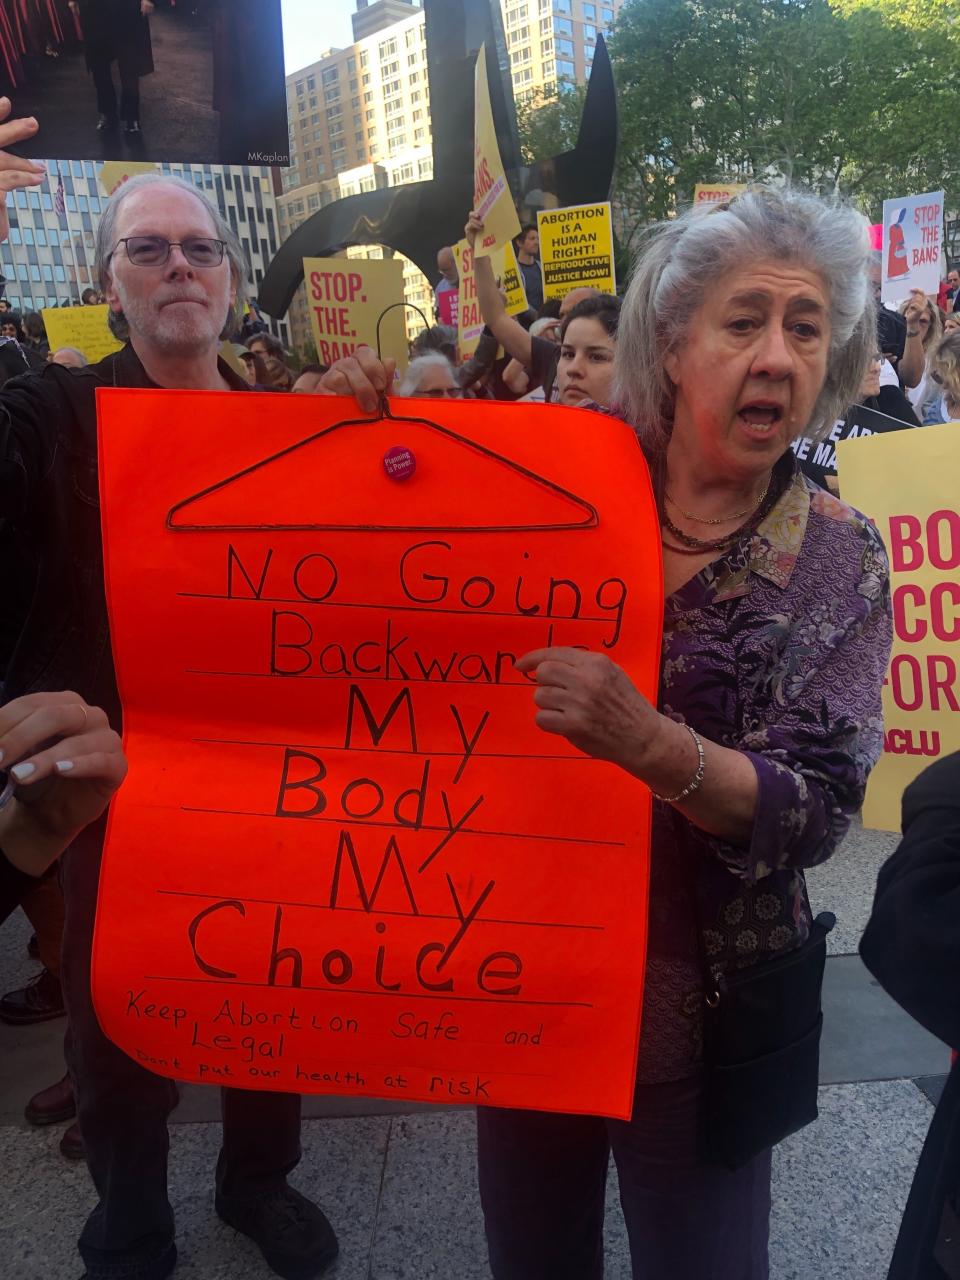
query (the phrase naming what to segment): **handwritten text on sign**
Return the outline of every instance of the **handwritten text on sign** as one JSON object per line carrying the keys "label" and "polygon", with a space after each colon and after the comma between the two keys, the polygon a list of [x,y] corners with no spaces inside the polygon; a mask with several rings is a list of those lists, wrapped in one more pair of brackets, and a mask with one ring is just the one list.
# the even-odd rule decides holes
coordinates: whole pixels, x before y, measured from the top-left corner
{"label": "handwritten text on sign", "polygon": [[[113,640],[124,707],[130,777],[113,808],[104,861],[95,953],[95,998],[103,1029],[130,1055],[163,1075],[246,1087],[526,1106],[627,1116],[631,1108],[645,943],[649,795],[637,781],[535,728],[531,681],[514,670],[515,657],[544,644],[581,644],[612,656],[650,697],[655,694],[662,598],[656,520],[645,468],[631,432],[620,423],[575,410],[480,403],[429,404],[429,417],[358,421],[353,401],[329,397],[279,398],[186,392],[108,392],[99,398],[104,527]],[[414,459],[397,481],[384,462],[400,448]]]}

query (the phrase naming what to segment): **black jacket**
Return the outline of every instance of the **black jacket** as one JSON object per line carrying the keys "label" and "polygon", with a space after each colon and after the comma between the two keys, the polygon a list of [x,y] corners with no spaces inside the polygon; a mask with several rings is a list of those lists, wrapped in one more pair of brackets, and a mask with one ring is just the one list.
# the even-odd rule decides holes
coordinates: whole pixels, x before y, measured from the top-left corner
{"label": "black jacket", "polygon": [[[37,584],[19,640],[8,663],[4,688],[4,702],[30,692],[73,689],[91,703],[103,707],[115,728],[120,728],[120,708],[110,644],[104,585],[100,525],[95,392],[102,387],[154,387],[130,344],[98,364],[75,370],[48,363],[41,373],[14,377],[0,389],[0,519],[7,521],[37,565]],[[232,389],[248,391],[246,383],[221,360],[219,370]]]}
{"label": "black jacket", "polygon": [[[889,993],[928,1030],[950,1045],[960,1045],[960,755],[959,751],[932,764],[903,794],[902,843],[880,871],[873,911],[859,948],[865,963]],[[953,1068],[930,1127],[911,1190],[889,1274],[890,1280],[959,1280],[960,1264],[960,1067]]]}

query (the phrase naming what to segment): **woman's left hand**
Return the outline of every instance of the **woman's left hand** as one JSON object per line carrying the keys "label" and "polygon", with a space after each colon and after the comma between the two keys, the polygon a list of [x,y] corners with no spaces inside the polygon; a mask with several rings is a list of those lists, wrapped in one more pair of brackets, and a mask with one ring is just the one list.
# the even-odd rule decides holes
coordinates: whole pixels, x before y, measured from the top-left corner
{"label": "woman's left hand", "polygon": [[520,673],[535,672],[537,684],[534,699],[537,706],[536,724],[545,731],[563,736],[588,756],[617,763],[639,777],[644,763],[655,755],[665,719],[640,692],[622,669],[605,655],[571,647],[555,647],[535,650],[523,656],[515,665]]}

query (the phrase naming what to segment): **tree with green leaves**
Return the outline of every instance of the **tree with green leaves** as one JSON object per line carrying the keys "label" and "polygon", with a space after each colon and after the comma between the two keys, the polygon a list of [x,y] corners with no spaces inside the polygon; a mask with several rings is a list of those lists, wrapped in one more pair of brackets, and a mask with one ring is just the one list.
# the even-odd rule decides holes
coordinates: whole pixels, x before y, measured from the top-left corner
{"label": "tree with green leaves", "polygon": [[[669,216],[691,200],[696,182],[793,181],[825,194],[839,192],[855,199],[873,221],[879,220],[883,198],[944,187],[960,196],[960,140],[957,106],[960,29],[953,0],[686,0],[626,0],[609,44],[618,93],[620,142],[615,188],[620,236],[629,246],[645,223]],[[580,106],[576,91],[521,112],[524,153],[532,159],[568,148],[576,135]]]}

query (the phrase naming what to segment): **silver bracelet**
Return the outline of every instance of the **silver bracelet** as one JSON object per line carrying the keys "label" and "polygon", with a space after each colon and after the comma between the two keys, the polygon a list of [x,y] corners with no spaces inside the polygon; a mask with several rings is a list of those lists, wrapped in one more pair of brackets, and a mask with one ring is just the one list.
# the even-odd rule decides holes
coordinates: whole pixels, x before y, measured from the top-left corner
{"label": "silver bracelet", "polygon": [[703,781],[705,772],[705,753],[702,739],[696,730],[689,724],[683,725],[693,737],[698,753],[698,763],[696,773],[688,785],[675,796],[664,796],[654,793],[660,799],[667,803],[675,803],[688,797],[698,790]]}

